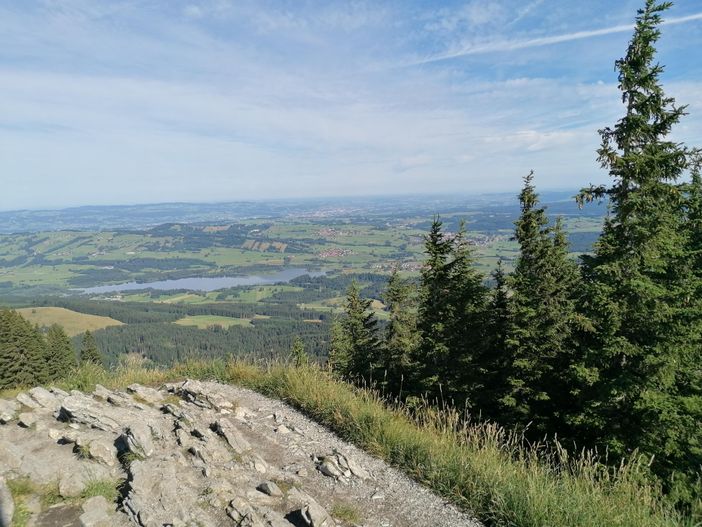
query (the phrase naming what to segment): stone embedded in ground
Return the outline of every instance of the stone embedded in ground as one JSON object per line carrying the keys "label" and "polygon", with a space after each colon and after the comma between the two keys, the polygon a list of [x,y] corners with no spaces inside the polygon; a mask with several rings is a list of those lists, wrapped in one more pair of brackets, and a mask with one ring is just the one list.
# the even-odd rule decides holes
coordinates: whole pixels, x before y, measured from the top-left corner
{"label": "stone embedded in ground", "polygon": [[81,527],[111,527],[110,514],[111,505],[108,502],[103,496],[95,496],[85,501],[82,506],[83,513],[79,518]]}
{"label": "stone embedded in ground", "polygon": [[5,424],[15,419],[15,417],[20,407],[20,405],[15,401],[0,399],[0,424]]}
{"label": "stone embedded in ground", "polygon": [[137,397],[150,404],[154,404],[159,403],[163,401],[164,397],[159,391],[152,388],[142,386],[138,384],[133,384],[129,386],[128,385],[127,390],[132,393]]}
{"label": "stone embedded in ground", "polygon": [[59,495],[65,498],[79,497],[86,487],[86,482],[83,475],[79,472],[75,471],[67,471],[60,475],[58,486]]}
{"label": "stone embedded in ground", "polygon": [[230,502],[226,509],[227,514],[235,523],[239,527],[265,527],[262,521],[249,503],[244,499],[240,497],[236,497],[230,501]]}
{"label": "stone embedded in ground", "polygon": [[234,451],[238,454],[242,454],[251,449],[250,445],[229,419],[225,418],[221,418],[212,425],[215,432],[223,437]]}
{"label": "stone embedded in ground", "polygon": [[353,475],[362,479],[370,479],[370,474],[362,467],[352,458],[341,454],[337,454],[336,457],[339,466],[343,469],[349,470]]}
{"label": "stone embedded in ground", "polygon": [[35,424],[38,418],[36,414],[31,412],[24,412],[19,414],[18,419],[18,424],[23,427],[28,428]]}
{"label": "stone embedded in ground", "polygon": [[101,430],[114,432],[121,429],[120,423],[107,414],[107,409],[97,401],[82,394],[76,394],[72,393],[69,397],[64,398],[58,413],[60,419],[73,423],[82,424]]}
{"label": "stone embedded in ground", "polygon": [[300,514],[309,527],[331,527],[336,525],[335,520],[329,515],[325,509],[312,499],[310,499],[306,505],[300,509]]}
{"label": "stone embedded in ground", "polygon": [[106,439],[93,439],[88,446],[88,450],[90,457],[110,467],[116,466],[118,462],[117,454],[117,450],[114,445],[114,443]]}
{"label": "stone embedded in ground", "polygon": [[344,474],[334,461],[330,458],[325,458],[318,466],[319,471],[326,476],[335,478],[336,479],[341,478]]}
{"label": "stone embedded in ground", "polygon": [[269,496],[274,497],[282,497],[283,493],[276,483],[272,481],[265,481],[256,487],[259,491]]}
{"label": "stone embedded in ground", "polygon": [[152,439],[152,433],[149,426],[142,422],[134,422],[127,427],[123,436],[128,449],[134,454],[142,458],[146,458],[152,455],[154,451],[154,445]]}
{"label": "stone embedded in ground", "polygon": [[218,388],[196,380],[187,380],[179,386],[173,387],[174,392],[180,395],[190,402],[200,407],[213,409],[218,411],[223,410],[227,410],[231,411],[234,407],[233,403],[227,399],[227,397],[222,394]]}
{"label": "stone embedded in ground", "polygon": [[42,406],[36,402],[32,397],[30,397],[27,393],[21,392],[16,396],[16,400],[21,404],[31,409],[38,409]]}
{"label": "stone embedded in ground", "polygon": [[53,411],[57,410],[60,406],[60,401],[58,396],[42,387],[36,387],[29,390],[29,395],[42,407],[49,410]]}
{"label": "stone embedded in ground", "polygon": [[264,459],[257,454],[252,455],[252,465],[255,470],[261,474],[265,474],[268,470],[268,466]]}
{"label": "stone embedded in ground", "polygon": [[4,477],[0,475],[0,527],[11,527],[15,508],[13,497],[7,485]]}

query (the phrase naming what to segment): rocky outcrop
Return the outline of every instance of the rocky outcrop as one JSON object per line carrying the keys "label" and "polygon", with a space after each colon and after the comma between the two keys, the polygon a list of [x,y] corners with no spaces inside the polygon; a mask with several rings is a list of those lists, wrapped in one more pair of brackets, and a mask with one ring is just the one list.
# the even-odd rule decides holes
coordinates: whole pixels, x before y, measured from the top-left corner
{"label": "rocky outcrop", "polygon": [[[189,380],[156,389],[135,384],[120,392],[98,385],[92,394],[37,388],[19,394],[14,400],[0,400],[0,527],[11,525],[12,512],[20,506],[37,526],[65,525],[89,527],[170,526],[329,527],[352,524],[348,514],[335,518],[336,510],[355,511],[360,525],[381,527],[406,526],[476,525],[472,520],[380,461],[366,455],[282,403],[241,388],[215,383]],[[14,499],[5,481],[20,481],[25,490]],[[57,503],[46,509],[42,495],[50,492]]]}

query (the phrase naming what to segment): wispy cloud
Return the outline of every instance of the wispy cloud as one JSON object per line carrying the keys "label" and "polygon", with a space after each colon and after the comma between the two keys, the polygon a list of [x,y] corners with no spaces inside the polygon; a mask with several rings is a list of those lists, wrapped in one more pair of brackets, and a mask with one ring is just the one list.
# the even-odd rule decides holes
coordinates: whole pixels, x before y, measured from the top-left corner
{"label": "wispy cloud", "polygon": [[[622,112],[611,65],[616,56],[605,39],[588,42],[575,62],[554,47],[547,58],[517,50],[630,29],[631,25],[613,26],[624,14],[605,0],[552,2],[512,0],[442,2],[442,8],[420,0],[329,2],[288,2],[284,0],[116,0],[105,7],[89,0],[30,0],[15,2],[0,2],[0,184],[0,209],[90,203],[136,202],[432,191],[451,192],[513,190],[526,169],[536,168],[541,187],[576,186],[605,177],[596,164],[597,129],[615,121]],[[702,58],[695,52],[702,44],[702,34],[681,30],[666,32],[666,63],[677,76],[665,88],[691,111],[676,131],[677,139],[702,144]],[[448,49],[467,54],[462,62],[439,62],[428,68],[386,68],[409,56],[440,57],[431,50]],[[596,32],[568,33],[574,16],[607,28]],[[696,12],[699,0],[677,0],[680,13]],[[670,19],[668,25],[698,20],[702,14]],[[524,35],[551,34],[561,27],[559,36],[528,40]],[[487,56],[496,44],[515,53]],[[458,44],[470,38],[486,50]]]}
{"label": "wispy cloud", "polygon": [[[479,44],[473,44],[446,53],[433,55],[411,62],[405,65],[417,65],[446,60],[466,56],[517,50],[545,46],[618,33],[629,32],[634,28],[634,24],[623,24],[599,29],[579,31],[557,35],[526,39],[504,40],[491,41]],[[702,20],[702,12],[681,17],[671,18],[664,20],[663,25],[676,25],[694,21]]]}

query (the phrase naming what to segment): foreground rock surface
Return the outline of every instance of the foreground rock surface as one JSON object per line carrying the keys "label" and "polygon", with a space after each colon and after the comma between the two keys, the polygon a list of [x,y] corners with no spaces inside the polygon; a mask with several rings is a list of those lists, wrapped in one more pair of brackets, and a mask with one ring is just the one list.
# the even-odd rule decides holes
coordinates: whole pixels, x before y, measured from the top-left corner
{"label": "foreground rock surface", "polygon": [[155,389],[131,384],[126,391],[111,391],[99,385],[93,394],[36,388],[8,400],[0,400],[0,527],[10,526],[13,513],[26,516],[28,526],[124,527],[134,525],[145,527],[216,527],[221,526],[266,527],[327,527],[353,525],[372,527],[479,526],[477,522],[389,466],[346,443],[285,404],[235,386],[189,380]]}

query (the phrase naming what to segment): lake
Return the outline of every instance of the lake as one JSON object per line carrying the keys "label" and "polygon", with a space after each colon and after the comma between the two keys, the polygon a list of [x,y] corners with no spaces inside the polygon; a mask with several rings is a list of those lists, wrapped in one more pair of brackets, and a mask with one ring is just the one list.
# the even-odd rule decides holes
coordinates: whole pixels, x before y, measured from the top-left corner
{"label": "lake", "polygon": [[98,286],[81,289],[82,294],[97,294],[147,289],[168,290],[183,289],[206,292],[231,287],[265,285],[280,283],[286,283],[293,279],[305,275],[313,277],[324,276],[326,272],[312,271],[301,268],[290,268],[272,274],[213,277],[196,277],[158,281],[144,283],[130,282],[121,284]]}

